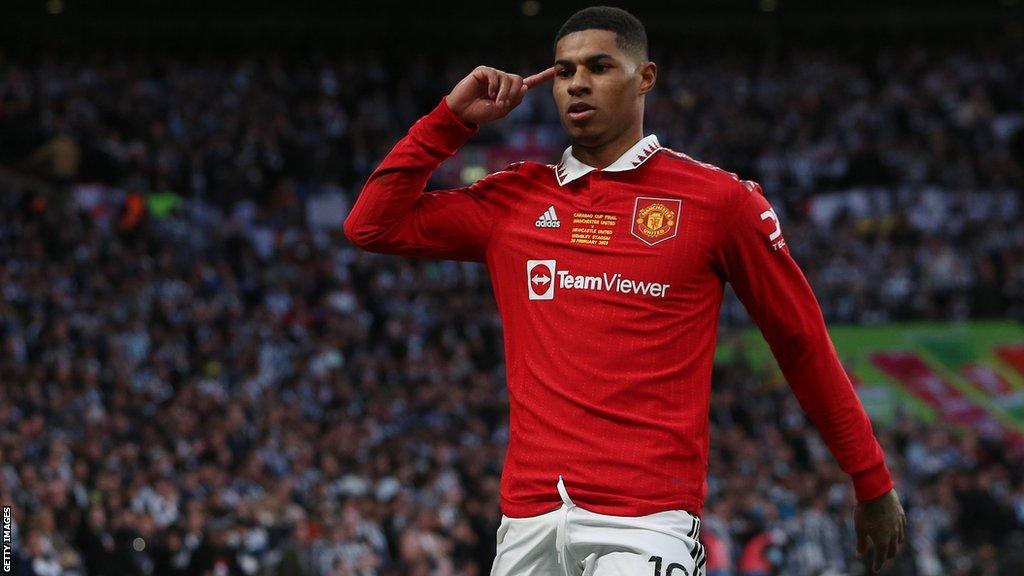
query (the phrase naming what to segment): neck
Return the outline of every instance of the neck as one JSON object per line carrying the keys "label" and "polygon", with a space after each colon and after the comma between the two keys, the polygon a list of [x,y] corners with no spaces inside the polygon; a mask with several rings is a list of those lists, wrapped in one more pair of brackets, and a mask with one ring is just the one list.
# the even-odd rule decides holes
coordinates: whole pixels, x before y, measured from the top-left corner
{"label": "neck", "polygon": [[573,142],[571,154],[578,160],[599,170],[603,169],[612,163],[639,141],[643,138],[642,124],[637,124],[616,137],[606,142],[593,145],[580,142]]}

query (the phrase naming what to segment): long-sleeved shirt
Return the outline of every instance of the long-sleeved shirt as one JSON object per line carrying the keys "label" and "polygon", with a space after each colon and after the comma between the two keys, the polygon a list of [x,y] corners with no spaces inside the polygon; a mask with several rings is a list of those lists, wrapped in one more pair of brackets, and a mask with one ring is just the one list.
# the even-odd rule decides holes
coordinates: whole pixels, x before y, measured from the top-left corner
{"label": "long-sleeved shirt", "polygon": [[418,121],[373,172],[344,223],[345,234],[357,247],[377,253],[485,262],[503,324],[510,411],[509,444],[501,482],[501,509],[509,517],[535,516],[562,504],[555,487],[560,475],[575,504],[599,513],[634,517],[676,508],[700,515],[707,489],[711,373],[725,281],[730,283],[766,339],[796,397],[853,483],[858,500],[874,499],[894,486],[872,427],[837,356],[813,292],[786,245],[778,218],[757,184],[659,145],[654,135],[645,137],[605,169],[597,170],[577,160],[568,148],[558,165],[518,162],[465,188],[424,192],[431,173],[473,136],[478,127],[463,123],[443,102]]}

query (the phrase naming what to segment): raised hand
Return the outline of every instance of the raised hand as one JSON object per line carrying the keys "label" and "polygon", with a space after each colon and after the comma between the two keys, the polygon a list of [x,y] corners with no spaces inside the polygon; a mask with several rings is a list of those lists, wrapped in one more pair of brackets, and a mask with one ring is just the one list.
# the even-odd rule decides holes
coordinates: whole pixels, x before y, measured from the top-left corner
{"label": "raised hand", "polygon": [[519,105],[528,90],[552,78],[555,73],[554,67],[525,78],[485,66],[479,66],[457,84],[446,97],[447,106],[464,122],[471,124],[482,124],[502,118]]}
{"label": "raised hand", "polygon": [[862,555],[867,551],[869,539],[873,549],[872,570],[876,572],[890,559],[894,558],[905,540],[907,519],[895,490],[891,491],[873,500],[858,503],[855,512],[855,527],[857,539],[857,554]]}

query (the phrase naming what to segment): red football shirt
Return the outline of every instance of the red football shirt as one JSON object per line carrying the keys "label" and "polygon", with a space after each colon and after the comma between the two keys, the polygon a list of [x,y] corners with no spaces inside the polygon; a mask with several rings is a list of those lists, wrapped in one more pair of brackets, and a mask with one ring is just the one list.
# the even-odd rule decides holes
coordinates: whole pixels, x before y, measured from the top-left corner
{"label": "red football shirt", "polygon": [[835,352],[814,294],[787,248],[777,217],[757,184],[660,146],[654,136],[647,136],[606,169],[594,170],[566,152],[558,166],[518,162],[463,189],[423,192],[430,174],[473,135],[477,128],[463,123],[442,103],[417,122],[374,171],[343,225],[347,237],[358,247],[378,253],[486,262],[503,323],[510,408],[510,437],[501,485],[501,508],[508,517],[526,517],[548,512],[562,504],[555,486],[560,475],[575,503],[598,513],[632,516],[679,508],[700,515],[706,491],[711,375],[724,282],[729,282],[760,328],[798,400],[853,483],[860,501],[880,496],[894,486],[869,421]]}

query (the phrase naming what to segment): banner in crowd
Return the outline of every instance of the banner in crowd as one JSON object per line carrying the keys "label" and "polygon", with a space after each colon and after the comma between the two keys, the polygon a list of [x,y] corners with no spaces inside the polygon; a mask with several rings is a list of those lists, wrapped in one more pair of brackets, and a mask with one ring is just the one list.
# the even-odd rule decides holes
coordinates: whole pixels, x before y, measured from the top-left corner
{"label": "banner in crowd", "polygon": [[[914,323],[873,326],[830,326],[829,331],[840,357],[872,418],[886,423],[907,413],[930,421],[937,418],[991,437],[1001,438],[1024,451],[1024,325],[1006,321],[955,323]],[[771,362],[777,370],[767,345],[755,327],[743,333],[737,341],[726,344],[725,355],[742,351],[755,363]]]}

